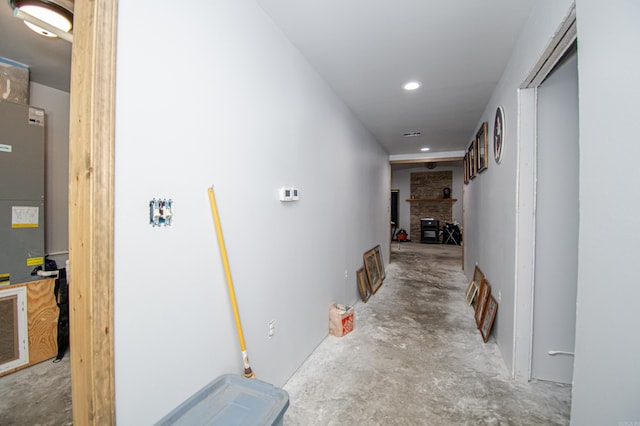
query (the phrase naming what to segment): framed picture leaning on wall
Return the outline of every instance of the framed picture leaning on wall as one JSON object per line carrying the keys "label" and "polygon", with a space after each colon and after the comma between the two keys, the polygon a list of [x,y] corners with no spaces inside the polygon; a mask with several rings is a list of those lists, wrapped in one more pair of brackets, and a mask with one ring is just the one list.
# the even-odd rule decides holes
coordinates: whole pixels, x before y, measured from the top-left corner
{"label": "framed picture leaning on wall", "polygon": [[483,276],[482,281],[480,285],[476,304],[475,309],[475,317],[477,328],[480,329],[484,315],[487,302],[491,293],[491,288],[489,284]]}
{"label": "framed picture leaning on wall", "polygon": [[376,259],[378,263],[379,268],[381,277],[382,282],[385,278],[386,280],[386,273],[380,245],[378,245],[374,248],[376,255]]}
{"label": "framed picture leaning on wall", "polygon": [[465,294],[465,298],[467,303],[467,305],[472,306],[473,302],[474,302],[478,292],[478,285],[472,280],[471,279],[468,286]]}
{"label": "framed picture leaning on wall", "polygon": [[365,304],[371,295],[367,278],[364,267],[361,267],[356,271],[357,283],[361,298]]}
{"label": "framed picture leaning on wall", "polygon": [[485,343],[488,341],[498,308],[498,304],[495,298],[490,294],[487,301],[487,305],[485,311],[481,324],[480,331],[482,336]]}
{"label": "framed picture leaning on wall", "polygon": [[372,295],[376,293],[379,288],[382,284],[382,278],[380,268],[378,264],[376,252],[375,248],[373,248],[364,253],[363,258],[364,262],[364,266],[368,280],[370,291]]}

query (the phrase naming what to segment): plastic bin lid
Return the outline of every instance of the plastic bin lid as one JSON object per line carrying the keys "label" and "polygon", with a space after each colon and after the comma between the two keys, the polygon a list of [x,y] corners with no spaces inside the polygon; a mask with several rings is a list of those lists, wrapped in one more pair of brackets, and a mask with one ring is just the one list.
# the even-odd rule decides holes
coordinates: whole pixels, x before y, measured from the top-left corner
{"label": "plastic bin lid", "polygon": [[289,405],[289,397],[287,392],[268,383],[255,379],[249,379],[238,375],[228,374],[219,377],[200,390],[173,410],[155,425],[273,425],[281,419]]}

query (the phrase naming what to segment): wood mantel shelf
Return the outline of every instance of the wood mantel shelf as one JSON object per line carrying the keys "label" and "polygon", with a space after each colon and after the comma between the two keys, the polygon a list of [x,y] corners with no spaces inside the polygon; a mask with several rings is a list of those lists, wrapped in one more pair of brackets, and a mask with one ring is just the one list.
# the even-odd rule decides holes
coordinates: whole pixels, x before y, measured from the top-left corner
{"label": "wood mantel shelf", "polygon": [[406,199],[406,201],[411,202],[450,202],[452,203],[457,201],[457,199],[450,198],[448,199]]}

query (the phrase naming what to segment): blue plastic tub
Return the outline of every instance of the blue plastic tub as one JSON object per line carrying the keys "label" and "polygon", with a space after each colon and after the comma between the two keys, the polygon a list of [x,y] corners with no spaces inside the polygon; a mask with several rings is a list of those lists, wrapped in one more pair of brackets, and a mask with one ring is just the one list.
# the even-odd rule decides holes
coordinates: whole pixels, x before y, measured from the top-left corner
{"label": "blue plastic tub", "polygon": [[284,415],[289,405],[289,397],[287,392],[268,383],[255,379],[250,379],[237,375],[228,374],[219,377],[185,401],[159,421],[156,425],[186,425],[190,426],[201,425],[222,425],[226,426],[241,425],[282,425]]}

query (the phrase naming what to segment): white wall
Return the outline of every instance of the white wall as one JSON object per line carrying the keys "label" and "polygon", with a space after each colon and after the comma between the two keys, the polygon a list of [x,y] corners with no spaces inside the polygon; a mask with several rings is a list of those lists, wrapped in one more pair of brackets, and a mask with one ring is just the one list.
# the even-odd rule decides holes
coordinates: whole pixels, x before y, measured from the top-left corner
{"label": "white wall", "polygon": [[46,202],[45,209],[46,226],[45,233],[45,254],[64,252],[62,254],[49,256],[49,258],[57,262],[59,268],[64,267],[66,259],[68,259],[68,189],[69,127],[70,94],[66,92],[36,83],[30,82],[30,104],[45,110],[46,117],[45,136],[45,150],[46,164],[45,169],[46,179],[45,198]]}
{"label": "white wall", "polygon": [[[437,165],[435,169],[430,170],[425,168],[423,164],[412,168],[405,168],[401,166],[392,166],[391,180],[391,189],[399,189],[398,208],[399,223],[398,229],[403,228],[410,233],[410,202],[405,201],[411,196],[411,173],[421,173],[431,171],[452,171],[452,180],[451,197],[459,200],[454,202],[452,208],[452,219],[462,225],[463,171],[462,166]],[[415,242],[420,240],[420,235],[413,236],[408,236]]]}
{"label": "white wall", "polygon": [[[640,97],[636,75],[640,60],[640,25],[640,4],[631,0],[619,0],[605,3],[594,0],[577,0],[580,146],[580,218],[575,356],[571,424],[635,424],[640,422],[640,369],[637,365],[637,355],[640,351],[640,329],[637,325],[637,302],[640,298],[640,287],[635,284],[637,253],[635,237],[640,234],[640,225],[632,216],[640,204],[636,183],[640,177],[640,170],[635,163],[640,154],[636,140],[637,101]],[[514,308],[514,255],[516,240],[514,219],[519,200],[516,187],[518,177],[516,165],[530,167],[528,158],[517,158],[517,88],[539,57],[568,10],[572,2],[544,0],[536,3],[497,88],[480,120],[492,123],[496,107],[503,104],[506,116],[506,134],[502,165],[491,162],[489,169],[470,184],[465,192],[465,269],[469,275],[477,261],[492,283],[492,292],[501,291],[502,297],[497,319],[496,338],[507,365],[512,364]],[[531,146],[520,146],[521,155],[532,153]]]}
{"label": "white wall", "polygon": [[635,425],[640,423],[640,368],[638,362],[640,351],[640,330],[638,316],[640,288],[636,281],[638,256],[637,239],[640,234],[640,223],[634,215],[640,206],[640,194],[637,187],[640,176],[637,160],[640,156],[640,147],[637,142],[640,90],[637,77],[640,66],[640,3],[634,0],[615,0],[607,2],[592,0],[577,0],[580,131],[580,218],[578,290],[573,395],[571,419],[574,425],[592,424]]}
{"label": "white wall", "polygon": [[[537,60],[570,7],[571,0],[540,0],[534,4],[529,18],[520,35],[501,78],[477,124],[476,129],[486,120],[489,124],[488,130],[491,139],[494,131],[494,119],[497,106],[503,106],[505,115],[502,162],[496,163],[491,149],[488,169],[472,180],[465,190],[464,204],[465,208],[464,228],[465,236],[465,273],[470,277],[477,262],[492,287],[492,293],[500,303],[493,332],[508,369],[513,369],[515,300],[516,229],[518,141],[518,88]],[[468,137],[473,139],[475,132]]]}
{"label": "white wall", "polygon": [[[241,373],[241,359],[206,190],[214,184],[250,360],[258,378],[281,386],[327,334],[328,309],[331,301],[350,303],[358,300],[355,271],[362,263],[362,253],[377,244],[388,254],[390,182],[388,156],[254,2],[249,0],[199,1],[189,9],[198,13],[177,13],[174,3],[124,0],[119,1],[116,108],[115,257],[115,372],[117,420],[120,425],[153,423],[221,373]],[[153,198],[172,198],[175,207],[174,226],[154,229],[148,223],[148,202]],[[278,189],[286,185],[300,188],[300,202],[278,202]],[[268,322],[273,319],[276,325],[275,337],[268,339]]]}

